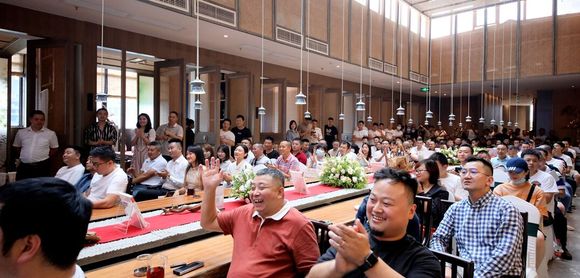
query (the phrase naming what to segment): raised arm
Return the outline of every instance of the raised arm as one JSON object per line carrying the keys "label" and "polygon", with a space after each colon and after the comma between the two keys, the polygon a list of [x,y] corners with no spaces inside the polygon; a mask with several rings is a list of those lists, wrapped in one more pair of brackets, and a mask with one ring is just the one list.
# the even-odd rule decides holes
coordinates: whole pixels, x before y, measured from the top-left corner
{"label": "raised arm", "polygon": [[204,192],[203,197],[201,211],[201,225],[205,230],[223,232],[219,225],[217,218],[217,212],[215,202],[216,189],[219,185],[223,178],[220,170],[219,160],[212,157],[211,162],[206,160],[206,168],[200,167],[199,170],[204,188]]}

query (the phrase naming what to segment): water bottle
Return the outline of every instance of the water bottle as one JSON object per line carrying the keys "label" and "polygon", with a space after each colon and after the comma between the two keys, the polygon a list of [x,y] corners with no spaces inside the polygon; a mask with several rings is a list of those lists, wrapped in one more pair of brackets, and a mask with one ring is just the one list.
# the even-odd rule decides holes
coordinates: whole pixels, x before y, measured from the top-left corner
{"label": "water bottle", "polygon": [[216,198],[215,202],[216,204],[216,208],[219,210],[223,210],[224,208],[224,186],[220,184],[216,189],[216,193],[215,198]]}

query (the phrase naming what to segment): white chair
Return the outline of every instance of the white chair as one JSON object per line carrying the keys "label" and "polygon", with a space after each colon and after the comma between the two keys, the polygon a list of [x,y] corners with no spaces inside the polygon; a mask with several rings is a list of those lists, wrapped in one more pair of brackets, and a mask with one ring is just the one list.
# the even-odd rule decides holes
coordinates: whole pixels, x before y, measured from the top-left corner
{"label": "white chair", "polygon": [[500,184],[505,183],[509,181],[509,177],[507,173],[503,167],[498,167],[500,168],[496,168],[493,170],[494,186],[494,187]]}
{"label": "white chair", "polygon": [[536,260],[536,240],[541,218],[539,211],[534,205],[526,201],[515,196],[503,196],[502,198],[508,201],[514,205],[520,212],[527,212],[528,216],[527,233],[528,240],[527,244],[526,277],[531,278],[538,277],[537,271]]}

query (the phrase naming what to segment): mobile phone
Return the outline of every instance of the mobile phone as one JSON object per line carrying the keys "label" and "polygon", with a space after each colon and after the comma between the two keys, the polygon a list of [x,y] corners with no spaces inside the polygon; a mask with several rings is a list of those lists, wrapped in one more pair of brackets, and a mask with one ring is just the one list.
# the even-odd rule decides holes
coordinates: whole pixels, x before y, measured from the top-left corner
{"label": "mobile phone", "polygon": [[183,275],[195,270],[204,266],[204,263],[201,261],[195,261],[193,262],[177,268],[173,270],[173,273],[179,276]]}

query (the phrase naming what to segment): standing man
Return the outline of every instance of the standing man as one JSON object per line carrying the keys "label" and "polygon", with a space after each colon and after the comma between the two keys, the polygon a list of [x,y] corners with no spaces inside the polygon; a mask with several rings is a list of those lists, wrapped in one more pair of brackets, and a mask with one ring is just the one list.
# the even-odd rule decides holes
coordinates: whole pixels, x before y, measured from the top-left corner
{"label": "standing man", "polygon": [[322,131],[318,125],[318,121],[315,119],[312,120],[312,124],[311,137],[310,144],[314,145],[318,144],[320,140],[324,140],[323,139]]}
{"label": "standing man", "polygon": [[468,193],[468,198],[455,203],[449,208],[434,234],[430,245],[431,249],[441,252],[445,251],[452,238],[456,240],[459,253],[463,259],[474,261],[475,265],[475,277],[499,277],[504,276],[519,277],[522,270],[521,254],[523,238],[523,224],[519,211],[509,202],[493,194],[489,187],[493,184],[493,168],[490,162],[480,158],[469,157],[460,173],[463,186]]}
{"label": "standing man", "polygon": [[362,147],[363,139],[364,137],[368,137],[368,131],[364,125],[364,122],[362,121],[358,121],[357,126],[353,132],[352,139],[352,143],[357,145],[359,148]]}
{"label": "standing man", "polygon": [[201,226],[206,230],[231,234],[234,239],[234,246],[231,263],[228,272],[228,277],[286,277],[305,276],[316,262],[319,255],[319,249],[313,227],[309,220],[296,209],[290,206],[288,202],[284,197],[284,177],[280,171],[273,169],[264,169],[257,172],[251,186],[250,198],[252,203],[238,208],[217,213],[215,202],[216,188],[222,180],[219,164],[219,160],[212,159],[211,165],[206,165],[208,169],[200,169],[204,190],[201,212]]}
{"label": "standing man", "polygon": [[336,127],[334,125],[334,118],[329,116],[327,125],[324,126],[324,140],[329,143],[330,143],[334,142],[338,140],[338,131]]}
{"label": "standing man", "polygon": [[85,143],[90,146],[91,149],[102,146],[110,147],[114,146],[117,140],[117,130],[115,126],[109,122],[108,117],[108,112],[106,108],[101,108],[97,110],[97,122],[90,125],[85,131]]}
{"label": "standing man", "polygon": [[30,126],[24,129],[18,130],[13,145],[16,149],[17,165],[17,172],[16,179],[19,180],[27,178],[40,177],[45,177],[50,176],[50,156],[56,154],[58,147],[58,140],[54,131],[44,127],[45,121],[45,113],[39,110],[33,110],[29,116]]}
{"label": "standing man", "polygon": [[160,126],[158,128],[156,131],[156,139],[161,145],[161,152],[163,156],[167,161],[171,160],[168,150],[168,144],[169,140],[174,139],[178,140],[183,142],[183,133],[184,135],[183,127],[177,123],[179,116],[176,111],[170,111],[168,118],[168,123]]}
{"label": "standing man", "polygon": [[187,118],[186,121],[186,142],[185,146],[186,148],[195,144],[195,137],[194,126],[195,128],[194,120]]}
{"label": "standing man", "polygon": [[265,155],[270,159],[277,159],[280,154],[279,155],[278,151],[273,148],[273,143],[274,139],[270,136],[267,136],[264,140],[263,146]]}
{"label": "standing man", "polygon": [[245,126],[245,119],[243,115],[237,115],[236,120],[236,127],[232,128],[231,130],[232,132],[235,136],[235,145],[239,144],[244,139],[248,138],[252,139],[252,134],[250,130],[250,129]]}

